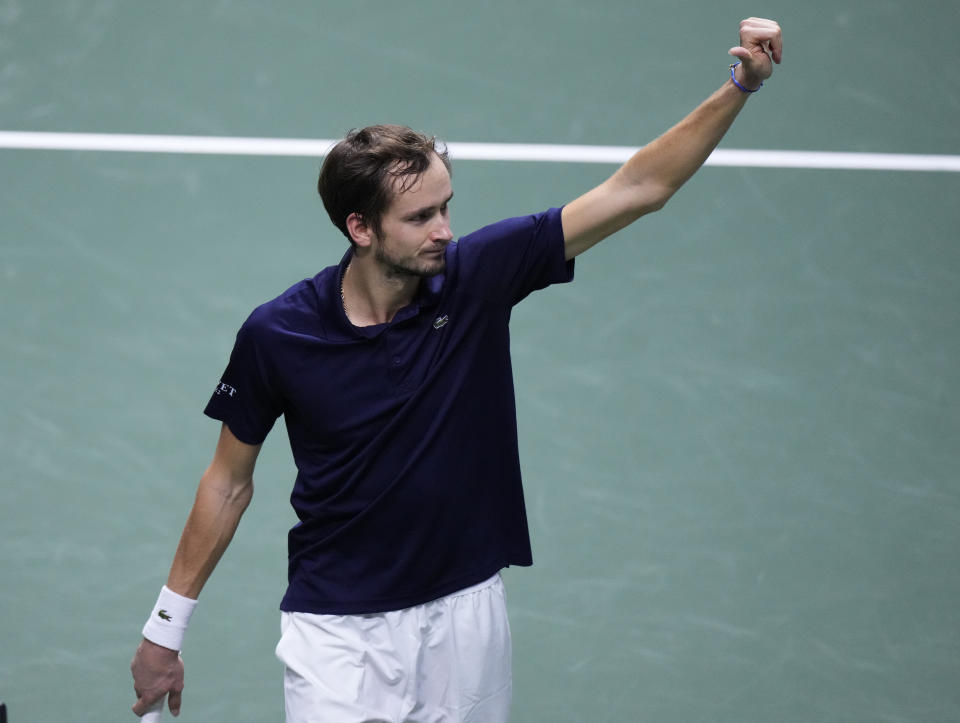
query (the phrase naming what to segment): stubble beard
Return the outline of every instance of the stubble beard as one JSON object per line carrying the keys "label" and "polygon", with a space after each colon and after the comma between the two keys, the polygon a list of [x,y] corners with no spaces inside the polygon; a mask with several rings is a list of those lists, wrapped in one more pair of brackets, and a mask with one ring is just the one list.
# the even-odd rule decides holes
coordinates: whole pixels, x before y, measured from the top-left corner
{"label": "stubble beard", "polygon": [[443,273],[445,269],[445,253],[441,252],[436,260],[408,259],[397,258],[390,254],[383,243],[379,243],[375,250],[375,259],[384,271],[388,278],[406,279],[411,278],[428,279]]}

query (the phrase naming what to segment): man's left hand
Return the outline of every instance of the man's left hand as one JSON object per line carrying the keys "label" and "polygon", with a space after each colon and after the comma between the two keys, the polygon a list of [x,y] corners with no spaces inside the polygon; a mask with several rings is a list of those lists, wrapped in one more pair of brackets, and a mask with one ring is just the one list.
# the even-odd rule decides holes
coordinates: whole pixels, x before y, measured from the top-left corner
{"label": "man's left hand", "polygon": [[729,54],[740,60],[741,64],[736,71],[740,83],[745,87],[751,89],[759,88],[760,84],[772,75],[773,62],[780,64],[782,57],[782,34],[779,24],[771,20],[760,18],[749,18],[740,22],[740,45],[730,49]]}

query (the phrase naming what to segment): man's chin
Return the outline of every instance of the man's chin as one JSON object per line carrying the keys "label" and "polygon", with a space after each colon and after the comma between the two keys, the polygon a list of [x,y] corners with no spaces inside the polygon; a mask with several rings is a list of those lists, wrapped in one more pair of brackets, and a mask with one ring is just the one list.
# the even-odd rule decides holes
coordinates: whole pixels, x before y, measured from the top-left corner
{"label": "man's chin", "polygon": [[446,268],[445,257],[441,255],[438,259],[421,263],[415,266],[411,265],[388,264],[387,271],[388,275],[396,278],[401,277],[413,277],[425,279],[434,277],[444,273]]}
{"label": "man's chin", "polygon": [[445,257],[441,256],[439,259],[431,263],[424,268],[420,274],[421,277],[426,278],[431,278],[441,274],[445,271]]}

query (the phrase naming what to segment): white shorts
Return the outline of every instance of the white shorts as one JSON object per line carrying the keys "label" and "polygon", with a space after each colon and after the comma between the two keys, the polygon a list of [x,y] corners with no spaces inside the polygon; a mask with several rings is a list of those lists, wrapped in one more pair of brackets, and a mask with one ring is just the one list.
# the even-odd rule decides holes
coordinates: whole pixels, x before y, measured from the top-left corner
{"label": "white shorts", "polygon": [[326,615],[282,612],[281,637],[275,652],[285,667],[284,682],[287,723],[507,723],[512,693],[511,644],[503,584],[498,574],[484,582],[432,602],[401,610],[369,615]]}

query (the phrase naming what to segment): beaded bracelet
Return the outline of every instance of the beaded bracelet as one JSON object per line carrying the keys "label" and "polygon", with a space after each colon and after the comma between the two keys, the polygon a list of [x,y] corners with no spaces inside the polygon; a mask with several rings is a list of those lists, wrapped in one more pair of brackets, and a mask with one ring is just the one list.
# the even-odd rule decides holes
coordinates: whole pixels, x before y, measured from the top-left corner
{"label": "beaded bracelet", "polygon": [[748,93],[752,93],[757,92],[763,85],[762,80],[759,87],[752,90],[745,87],[736,79],[735,74],[735,70],[737,66],[742,64],[738,62],[730,65],[730,74],[732,82],[742,91]]}

